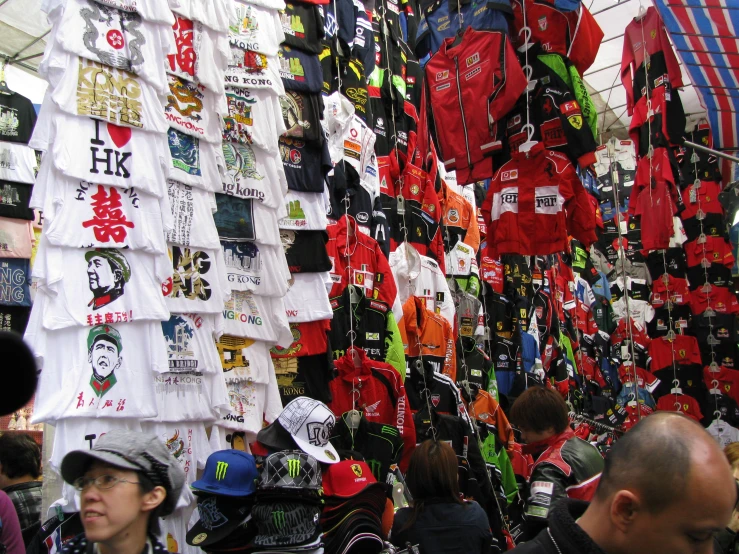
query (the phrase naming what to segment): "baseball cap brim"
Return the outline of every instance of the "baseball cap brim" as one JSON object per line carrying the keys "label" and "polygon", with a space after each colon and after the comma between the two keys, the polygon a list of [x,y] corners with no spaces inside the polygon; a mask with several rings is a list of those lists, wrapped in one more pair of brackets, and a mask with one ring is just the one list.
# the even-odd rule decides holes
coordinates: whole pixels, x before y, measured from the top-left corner
{"label": "baseball cap brim", "polygon": [[338,463],[340,460],[338,453],[331,443],[327,443],[323,446],[317,446],[312,444],[307,441],[292,435],[292,438],[300,449],[304,452],[312,456],[321,463],[332,464]]}
{"label": "baseball cap brim", "polygon": [[262,429],[257,434],[257,441],[266,448],[271,451],[293,450],[297,447],[292,435],[279,423],[276,419],[273,423]]}
{"label": "baseball cap brim", "polygon": [[[199,519],[190,530],[186,533],[186,541],[189,545],[201,548],[206,548],[228,539],[234,531],[241,526],[245,527],[251,524],[251,514],[247,514],[246,518],[241,519],[237,518],[231,519],[226,523],[215,529],[209,529],[203,525]],[[251,534],[256,535],[256,528],[253,528]]]}
{"label": "baseball cap brim", "polygon": [[118,468],[136,471],[144,471],[144,468],[128,461],[120,455],[110,451],[82,450],[75,450],[66,454],[61,463],[60,472],[66,483],[73,484],[76,479],[83,476],[93,462],[101,462]]}

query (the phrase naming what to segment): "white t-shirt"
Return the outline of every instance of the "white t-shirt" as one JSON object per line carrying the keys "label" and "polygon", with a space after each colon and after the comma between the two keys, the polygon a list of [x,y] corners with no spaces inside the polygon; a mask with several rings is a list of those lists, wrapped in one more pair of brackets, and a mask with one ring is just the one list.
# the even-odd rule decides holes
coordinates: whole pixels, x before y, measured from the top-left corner
{"label": "white t-shirt", "polygon": [[157,95],[156,90],[143,79],[123,70],[113,68],[60,51],[59,55],[65,58],[49,68],[48,77],[52,90],[52,100],[65,112],[74,115],[91,117],[119,125],[141,129],[163,134],[169,127],[162,106],[166,100]]}
{"label": "white t-shirt", "polygon": [[265,89],[276,95],[285,95],[284,85],[280,76],[278,55],[267,55],[254,52],[245,51],[237,47],[231,46],[231,54],[225,80],[227,86],[252,89]]}
{"label": "white t-shirt", "polygon": [[186,421],[198,421],[211,422],[220,418],[228,409],[228,402],[224,379],[222,374],[206,374],[196,371],[184,371],[160,373],[155,376],[155,392],[158,415],[151,420],[156,421],[167,421],[171,422]]}
{"label": "white t-shirt", "polygon": [[227,109],[225,99],[222,94],[219,95],[201,85],[194,84],[174,75],[168,74],[167,78],[169,86],[164,113],[168,126],[218,145],[221,141],[221,115],[225,114]]}
{"label": "white t-shirt", "polygon": [[321,272],[317,273],[297,273],[292,275],[293,283],[284,298],[286,313],[289,323],[296,323],[332,319],[333,311],[329,301],[328,292],[333,284],[329,272]]}
{"label": "white t-shirt", "polygon": [[246,144],[223,142],[222,148],[225,170],[221,174],[222,190],[217,191],[233,196],[259,200],[265,207],[274,208],[284,205],[283,199],[288,189],[283,165],[278,154],[271,154],[259,148]]}
{"label": "white t-shirt", "polygon": [[273,369],[272,367],[270,381],[267,385],[246,381],[232,381],[227,384],[228,394],[230,405],[230,411],[222,419],[218,426],[244,432],[251,438],[255,436],[263,427],[263,421],[272,422],[278,417],[283,409]]}
{"label": "white t-shirt", "polygon": [[58,47],[69,53],[135,74],[145,80],[160,94],[166,92],[166,80],[164,66],[161,61],[168,48],[170,31],[168,26],[145,21],[138,13],[124,11],[89,0],[66,0],[64,6],[54,10],[49,15],[49,21],[52,25],[52,30],[48,39],[46,52],[42,64],[54,65],[62,58],[53,54],[52,50]]}
{"label": "white t-shirt", "polygon": [[230,53],[227,35],[213,31],[201,22],[192,20],[176,14],[174,24],[168,36],[168,53],[166,57],[166,71],[184,79],[198,83],[219,95],[223,94],[225,72]]}
{"label": "white t-shirt", "polygon": [[225,320],[224,333],[235,336],[251,338],[267,342],[271,346],[277,344],[289,344],[293,342],[292,336],[285,312],[284,303],[282,298],[256,296],[251,291],[232,291],[230,296],[226,302],[223,312]]}
{"label": "white t-shirt", "polygon": [[222,251],[218,249],[193,249],[169,244],[171,263],[170,267],[171,277],[163,282],[161,288],[167,306],[172,313],[219,313],[223,308],[224,299],[228,297],[230,289],[225,270]]}
{"label": "white t-shirt", "polygon": [[219,353],[226,382],[235,381],[247,381],[262,384],[268,384],[270,373],[274,371],[271,357],[269,351],[270,345],[262,341],[223,334],[216,343],[216,347]]}
{"label": "white t-shirt", "polygon": [[18,258],[31,259],[32,247],[35,240],[32,223],[31,221],[0,217],[0,258]]}
{"label": "white t-shirt", "polygon": [[226,98],[228,106],[228,114],[224,116],[224,124],[223,139],[227,142],[235,142],[252,145],[262,149],[271,154],[279,153],[277,137],[287,132],[282,115],[280,103],[277,97],[268,91],[259,89],[251,90],[242,88],[226,87]]}
{"label": "white t-shirt", "polygon": [[248,50],[271,56],[277,56],[280,44],[286,39],[277,10],[257,6],[250,2],[243,2],[239,0],[233,0],[234,9],[229,31],[229,38],[230,44],[243,50]]}
{"label": "white t-shirt", "polygon": [[168,371],[173,373],[189,371],[206,374],[221,374],[222,370],[219,355],[214,344],[214,340],[218,333],[217,328],[222,326],[220,314],[173,314],[168,321],[161,322],[162,330],[167,348],[169,362]]}
{"label": "white t-shirt", "polygon": [[165,234],[167,243],[198,248],[214,249],[220,246],[218,235],[212,215],[216,208],[214,193],[201,190],[169,179],[168,183],[169,199],[173,222],[173,230]]}
{"label": "white t-shirt", "polygon": [[84,249],[52,246],[42,237],[32,274],[39,280],[38,289],[48,295],[47,309],[43,316],[43,324],[46,329],[53,330],[75,325],[92,326],[107,323],[114,324],[145,320],[169,320],[169,311],[162,296],[161,284],[171,268],[165,255],[154,255],[141,251],[104,248],[98,249]]}
{"label": "white t-shirt", "polygon": [[221,149],[218,145],[181,132],[171,127],[167,133],[169,149],[171,157],[171,164],[168,169],[168,177],[185,184],[211,192],[221,192],[221,173],[225,167],[225,163]]}
{"label": "white t-shirt", "polygon": [[[75,181],[55,172],[52,189],[46,191],[46,205],[43,209],[46,240],[52,245],[79,248],[97,247],[124,248],[162,254],[167,252],[163,226],[161,203],[168,209],[167,202],[133,188],[123,189],[92,183],[82,180]],[[169,224],[172,218],[167,218]]]}
{"label": "white t-shirt", "polygon": [[[144,20],[154,22],[163,23],[171,26],[175,20],[168,4],[160,0],[95,0],[97,3],[116,8],[121,10],[139,13]],[[42,12],[49,13],[57,7],[64,4],[64,0],[43,0],[40,8]]]}
{"label": "white t-shirt", "polygon": [[285,255],[284,250],[281,246],[270,246],[247,242],[222,241],[221,246],[223,250],[226,269],[229,282],[232,290],[249,290],[260,296],[283,297],[287,292],[289,285],[290,274]]}
{"label": "white t-shirt", "polygon": [[[53,159],[53,164],[63,175],[100,184],[128,188],[135,186],[137,190],[149,193],[161,198],[166,196],[166,183],[167,171],[172,163],[166,139],[163,135],[120,126],[87,117],[77,117],[69,115],[59,109],[47,94],[42,105],[29,147],[52,154],[43,158],[41,169]],[[40,171],[34,191],[44,197],[37,189],[47,186]]]}
{"label": "white t-shirt", "polygon": [[286,6],[284,0],[251,0],[249,3],[257,6],[269,9],[278,10],[284,10]]}
{"label": "white t-shirt", "polygon": [[[88,327],[72,327],[55,331],[48,331],[30,323],[24,338],[35,354],[40,372],[34,407],[33,422],[51,422],[65,418],[143,418],[156,416],[154,385],[156,373],[167,369],[166,349],[159,322],[139,322]],[[38,307],[39,291],[34,309]]]}
{"label": "white t-shirt", "polygon": [[718,441],[722,448],[731,443],[739,441],[739,430],[738,430],[727,423],[714,418],[713,422],[705,429]]}
{"label": "white t-shirt", "polygon": [[[632,320],[643,326],[647,323],[651,321],[655,313],[653,308],[649,302],[644,300],[636,300],[629,297],[629,314]],[[622,319],[626,319],[626,298],[625,296],[612,303],[612,307],[614,314],[614,320]]]}
{"label": "white t-shirt", "polygon": [[37,162],[34,150],[24,144],[10,143],[0,141],[0,179],[9,181],[33,184],[35,179],[35,172],[37,168]]}
{"label": "white t-shirt", "polygon": [[275,210],[266,207],[262,204],[249,199],[243,199],[227,195],[220,194],[216,196],[218,209],[214,216],[219,235],[223,239],[252,241],[269,246],[281,246],[278,224],[278,218],[286,216],[285,207]]}
{"label": "white t-shirt", "polygon": [[[167,448],[174,459],[178,461],[185,474],[185,484],[188,486],[197,479],[198,470],[203,469],[208,457],[212,452],[206,432],[204,424],[198,421],[181,421],[170,423],[155,422],[146,420],[141,422],[143,432],[152,435],[158,436]],[[184,536],[181,541],[177,538],[179,545],[186,544]],[[168,518],[160,523],[165,523]],[[176,551],[182,553],[181,549]]]}
{"label": "white t-shirt", "polygon": [[299,230],[326,230],[328,224],[327,215],[327,209],[330,208],[330,203],[327,190],[322,193],[305,192],[289,190],[285,198],[288,213],[287,217],[280,219],[278,223],[280,229]]}
{"label": "white t-shirt", "polygon": [[177,5],[170,4],[173,12],[180,14],[190,19],[200,21],[215,31],[220,33],[224,33],[228,31],[228,25],[231,18],[233,9],[231,0],[177,0]]}

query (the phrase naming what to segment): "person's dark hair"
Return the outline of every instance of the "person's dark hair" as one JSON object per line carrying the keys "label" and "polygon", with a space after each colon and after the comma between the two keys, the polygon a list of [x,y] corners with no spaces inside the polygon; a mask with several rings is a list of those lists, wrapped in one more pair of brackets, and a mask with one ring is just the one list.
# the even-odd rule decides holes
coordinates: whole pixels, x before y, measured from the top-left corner
{"label": "person's dark hair", "polygon": [[539,433],[552,427],[557,435],[566,430],[569,425],[568,407],[561,395],[553,390],[540,386],[535,386],[527,389],[515,400],[510,411],[510,420],[518,428]]}
{"label": "person's dark hair", "polygon": [[[160,520],[164,502],[162,502],[155,509],[151,511],[148,522],[148,528],[147,526],[148,533],[157,536],[160,534],[159,520]],[[152,491],[157,486],[144,472],[137,472],[140,489],[143,495]]]}
{"label": "person's dark hair", "polygon": [[6,433],[0,435],[0,462],[2,473],[9,478],[14,479],[28,475],[36,480],[41,474],[41,449],[35,441],[30,435],[22,433]]}
{"label": "person's dark hair", "polygon": [[452,503],[462,504],[458,480],[458,464],[456,454],[450,445],[445,442],[439,442],[429,439],[417,447],[411,457],[405,479],[413,499],[413,513],[402,529],[407,529],[413,526],[418,516],[425,508],[427,501],[432,499]]}
{"label": "person's dark hair", "polygon": [[642,420],[614,444],[605,459],[604,469],[594,498],[603,501],[618,490],[628,489],[637,491],[647,510],[657,514],[685,493],[691,468],[690,439],[674,427],[676,423],[695,423],[681,414],[671,412],[655,413]]}

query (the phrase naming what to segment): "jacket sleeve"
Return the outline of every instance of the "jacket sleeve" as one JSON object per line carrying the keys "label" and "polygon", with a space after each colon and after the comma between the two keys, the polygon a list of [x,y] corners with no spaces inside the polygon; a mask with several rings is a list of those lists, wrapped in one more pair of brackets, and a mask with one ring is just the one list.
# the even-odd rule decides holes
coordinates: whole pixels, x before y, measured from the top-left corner
{"label": "jacket sleeve", "polygon": [[560,105],[560,117],[572,158],[577,160],[579,166],[583,169],[595,164],[596,160],[595,154],[596,144],[591,131],[586,122],[580,105],[571,93],[565,89],[565,93],[562,97],[562,101]]}
{"label": "jacket sleeve", "polygon": [[542,463],[535,467],[529,480],[528,495],[525,501],[523,540],[531,540],[548,525],[548,519],[550,511],[558,501],[567,498],[566,490],[567,484],[565,475],[556,467],[549,463]]}
{"label": "jacket sleeve", "polygon": [[567,225],[569,233],[583,244],[586,249],[598,240],[595,232],[596,224],[595,220],[596,218],[594,208],[587,198],[587,194],[572,167],[569,167],[567,171],[572,174],[566,178],[568,182],[567,186],[571,192],[571,199],[566,201],[565,208],[567,212]]}
{"label": "jacket sleeve", "polygon": [[633,116],[634,100],[632,78],[632,67],[634,60],[633,50],[629,36],[628,27],[624,37],[621,66],[621,81],[624,87],[626,93],[627,113],[629,116]]}
{"label": "jacket sleeve", "polygon": [[385,356],[385,362],[395,368],[398,372],[402,380],[405,380],[406,368],[406,364],[402,338],[394,315],[392,311],[388,311],[387,317],[386,330],[385,347],[386,351]]}
{"label": "jacket sleeve", "polygon": [[475,207],[465,199],[465,204],[469,206],[469,218],[465,236],[464,243],[471,247],[477,254],[480,244],[480,234]]}
{"label": "jacket sleeve", "polygon": [[[501,69],[504,75],[502,84],[498,86],[488,100],[488,123],[490,126],[497,125],[500,120],[511,111],[528,84],[528,81],[521,67],[510,39],[505,34],[500,48],[505,48],[504,58],[505,62]],[[495,137],[494,128],[491,131],[491,135]]]}
{"label": "jacket sleeve", "polygon": [[386,303],[391,309],[398,293],[396,284],[388,261],[378,243],[374,251],[376,259],[375,292],[378,289],[382,290],[382,296],[376,298]]}

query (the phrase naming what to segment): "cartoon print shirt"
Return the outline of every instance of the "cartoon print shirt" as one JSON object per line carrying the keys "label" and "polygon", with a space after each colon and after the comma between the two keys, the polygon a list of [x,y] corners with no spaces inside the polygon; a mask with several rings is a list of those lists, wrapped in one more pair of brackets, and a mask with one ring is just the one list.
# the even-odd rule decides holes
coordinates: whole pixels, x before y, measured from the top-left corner
{"label": "cartoon print shirt", "polygon": [[212,215],[216,208],[214,193],[204,191],[169,179],[168,183],[169,199],[173,223],[173,229],[165,234],[168,243],[192,247],[214,249],[220,246],[218,235]]}
{"label": "cartoon print shirt", "polygon": [[32,302],[30,286],[31,284],[31,269],[29,260],[25,259],[9,259],[0,259],[0,305],[30,307]]}
{"label": "cartoon print shirt", "polygon": [[184,247],[168,244],[171,263],[169,270],[169,277],[161,283],[161,292],[165,297],[166,305],[172,313],[219,313],[223,308],[223,304],[231,290],[228,282],[221,249],[205,249]]}
{"label": "cartoon print shirt", "polygon": [[245,51],[249,50],[269,56],[277,55],[279,46],[285,39],[284,27],[281,21],[281,15],[275,10],[236,0],[233,4],[233,9],[229,26],[229,39],[230,45]]}
{"label": "cartoon print shirt", "polygon": [[288,213],[287,217],[280,219],[278,225],[280,229],[297,230],[326,230],[328,223],[326,213],[330,205],[328,193],[325,189],[323,193],[302,192],[289,190],[285,198]]}
{"label": "cartoon print shirt", "polygon": [[252,90],[240,88],[226,87],[226,98],[228,106],[228,113],[224,116],[223,127],[223,141],[252,145],[260,148],[271,154],[278,153],[277,137],[287,132],[283,118],[281,105],[277,97],[265,90]]}
{"label": "cartoon print shirt", "polygon": [[[135,187],[139,190],[161,198],[166,196],[166,173],[172,163],[165,137],[160,134],[150,133],[87,117],[75,117],[60,110],[47,92],[44,98],[37,123],[30,144],[31,148],[52,154],[43,159],[37,180],[38,194],[42,198],[46,195],[44,187],[48,186],[48,173],[43,173],[44,166],[51,165],[68,177],[123,188]],[[39,208],[44,205],[41,199]]]}
{"label": "cartoon print shirt", "polygon": [[164,109],[164,115],[169,126],[182,132],[215,144],[221,143],[221,115],[227,113],[225,98],[202,86],[185,80],[168,73],[167,77],[169,88]]}
{"label": "cartoon print shirt", "polygon": [[261,203],[248,199],[239,198],[222,194],[215,194],[218,209],[214,214],[215,223],[219,236],[223,239],[252,241],[271,246],[277,246],[281,244],[279,236],[278,218],[286,215],[284,208],[278,211],[264,207]]}
{"label": "cartoon print shirt", "polygon": [[250,291],[240,291],[234,290],[226,301],[223,313],[225,321],[223,332],[230,335],[264,341],[271,346],[277,344],[291,344],[293,340],[286,314],[283,299],[279,298],[257,296]]}
{"label": "cartoon print shirt", "polygon": [[167,133],[168,143],[171,159],[171,164],[168,168],[168,177],[185,184],[211,192],[221,192],[221,174],[226,167],[221,148],[217,145],[184,133],[176,129],[170,128]]}
{"label": "cartoon print shirt", "polygon": [[0,95],[0,140],[25,144],[29,142],[37,118],[35,110],[31,101],[23,95],[12,91],[10,94],[4,94]]}
{"label": "cartoon print shirt", "polygon": [[35,179],[35,174],[37,166],[36,156],[34,150],[25,145],[21,144],[5,142],[0,142],[0,179],[5,180],[22,183],[33,184]]}
{"label": "cartoon print shirt", "polygon": [[283,200],[288,189],[286,176],[279,154],[275,153],[271,154],[253,145],[231,142],[222,142],[222,148],[224,168],[221,175],[222,189],[217,191],[236,197],[257,200],[269,208],[277,208],[285,204]]}
{"label": "cartoon print shirt", "polygon": [[260,296],[282,297],[287,293],[291,276],[287,263],[284,250],[281,246],[270,246],[249,242],[221,241],[228,280],[232,290],[251,291]]}
{"label": "cartoon print shirt", "polygon": [[[163,65],[160,61],[167,50],[169,42],[167,26],[146,22],[138,13],[125,11],[90,0],[67,0],[64,5],[60,5],[47,15],[52,28],[47,44],[52,44],[51,49],[60,48],[67,52],[107,66],[129,72],[145,80],[160,94],[166,92],[166,79]],[[63,57],[59,56],[45,56],[42,62],[42,66],[47,63],[53,66]]]}
{"label": "cartoon print shirt", "polygon": [[267,55],[252,51],[246,51],[231,45],[231,54],[225,78],[226,85],[239,88],[247,88],[251,90],[262,89],[269,91],[273,95],[285,95],[285,88],[280,75],[280,63],[277,55]]}
{"label": "cartoon print shirt", "polygon": [[297,273],[292,276],[293,282],[284,299],[286,314],[290,323],[297,323],[329,319],[333,318],[333,310],[329,301],[328,292],[333,284],[329,272],[321,272],[319,273]]}
{"label": "cartoon print shirt", "polygon": [[26,220],[19,220],[0,217],[0,258],[18,258],[31,259],[32,245],[35,239],[31,222]]}
{"label": "cartoon print shirt", "polygon": [[274,372],[272,361],[269,351],[269,346],[266,342],[224,334],[217,340],[216,345],[219,354],[224,376],[227,382],[242,380],[262,384],[268,384],[270,373]]}
{"label": "cartoon print shirt", "polygon": [[256,434],[263,428],[263,421],[271,422],[278,418],[283,408],[279,394],[274,369],[270,369],[270,382],[266,385],[247,381],[231,381],[227,385],[230,407],[229,413],[224,416],[218,427],[244,432],[251,438],[250,442],[256,438]]}

